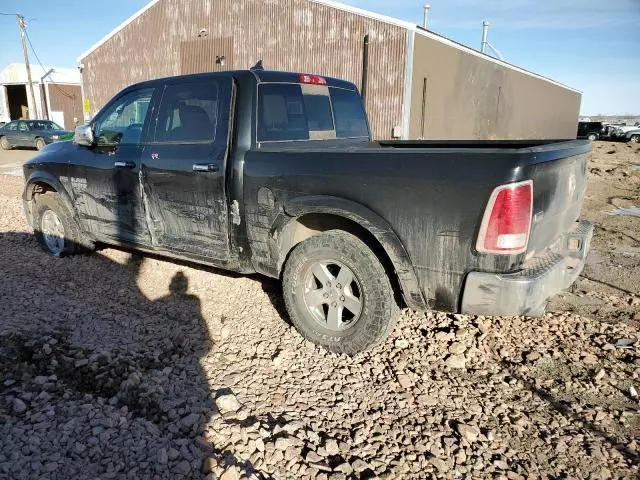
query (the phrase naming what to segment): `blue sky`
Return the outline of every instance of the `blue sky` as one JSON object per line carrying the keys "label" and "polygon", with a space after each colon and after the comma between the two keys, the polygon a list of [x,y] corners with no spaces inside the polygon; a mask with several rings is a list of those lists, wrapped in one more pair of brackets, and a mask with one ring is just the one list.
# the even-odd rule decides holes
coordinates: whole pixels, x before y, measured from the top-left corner
{"label": "blue sky", "polygon": [[[584,92],[582,114],[640,114],[640,0],[348,0],[341,0],[345,3],[417,23],[422,23],[422,5],[431,3],[430,29],[474,48],[479,48],[483,19],[490,21],[489,41],[500,51],[507,61],[567,84]],[[21,12],[29,21],[28,32],[42,62],[59,66],[75,66],[77,56],[145,4],[147,0],[109,0],[106,9],[103,2],[71,0],[56,2],[45,0],[1,0],[0,12]],[[12,62],[22,62],[22,52],[15,17],[0,16],[0,67]]]}

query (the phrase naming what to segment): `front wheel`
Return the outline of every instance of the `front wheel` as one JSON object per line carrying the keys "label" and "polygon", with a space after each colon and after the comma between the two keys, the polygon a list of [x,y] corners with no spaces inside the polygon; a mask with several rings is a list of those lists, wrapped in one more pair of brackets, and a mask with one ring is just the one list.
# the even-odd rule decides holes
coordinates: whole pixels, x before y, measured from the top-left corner
{"label": "front wheel", "polygon": [[39,151],[46,147],[46,143],[43,138],[37,138],[35,141],[35,148]]}
{"label": "front wheel", "polygon": [[292,322],[304,337],[332,352],[352,355],[367,349],[385,339],[399,317],[399,310],[388,275],[380,261],[364,242],[352,234],[338,230],[332,230],[312,237],[296,246],[287,261],[283,276],[283,286],[285,302]]}
{"label": "front wheel", "polygon": [[640,135],[632,135],[630,138],[630,142],[636,143],[640,143]]}
{"label": "front wheel", "polygon": [[76,253],[82,249],[90,249],[91,245],[85,238],[69,210],[60,199],[58,194],[53,192],[47,192],[35,197],[34,204],[33,226],[36,238],[44,250],[54,256],[59,257]]}
{"label": "front wheel", "polygon": [[5,150],[10,150],[12,147],[8,140],[5,136],[1,136],[3,137],[0,137],[0,146]]}
{"label": "front wheel", "polygon": [[597,140],[598,139],[598,135],[592,133],[587,136],[588,140],[593,141]]}

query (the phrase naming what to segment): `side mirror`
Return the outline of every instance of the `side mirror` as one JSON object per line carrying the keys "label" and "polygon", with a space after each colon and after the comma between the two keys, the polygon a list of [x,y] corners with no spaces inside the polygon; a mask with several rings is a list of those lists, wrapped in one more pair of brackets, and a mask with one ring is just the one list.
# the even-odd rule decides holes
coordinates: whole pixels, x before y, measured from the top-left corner
{"label": "side mirror", "polygon": [[90,124],[86,124],[76,128],[74,134],[73,141],[77,144],[82,146],[91,147],[93,146],[95,142],[92,128]]}

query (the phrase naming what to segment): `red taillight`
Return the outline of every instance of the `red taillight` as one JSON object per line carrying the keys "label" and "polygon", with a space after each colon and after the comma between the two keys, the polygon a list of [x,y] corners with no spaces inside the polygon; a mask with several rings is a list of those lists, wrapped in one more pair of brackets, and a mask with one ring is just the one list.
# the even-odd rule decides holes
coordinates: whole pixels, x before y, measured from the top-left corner
{"label": "red taillight", "polygon": [[476,246],[478,252],[501,254],[517,254],[526,251],[531,227],[533,194],[533,184],[531,180],[523,182],[505,185],[496,188],[491,196],[484,215]]}
{"label": "red taillight", "polygon": [[300,84],[301,83],[317,85],[327,85],[327,81],[325,78],[315,75],[301,74],[299,77]]}

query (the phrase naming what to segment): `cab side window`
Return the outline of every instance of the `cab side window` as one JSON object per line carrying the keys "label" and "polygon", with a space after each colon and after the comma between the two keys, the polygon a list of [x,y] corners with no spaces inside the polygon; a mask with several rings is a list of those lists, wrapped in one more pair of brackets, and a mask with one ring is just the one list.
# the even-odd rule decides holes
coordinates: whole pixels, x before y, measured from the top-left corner
{"label": "cab side window", "polygon": [[164,92],[159,110],[154,141],[160,143],[209,143],[215,141],[219,112],[219,89],[217,83],[209,79],[201,81],[173,84],[169,84]]}
{"label": "cab side window", "polygon": [[153,88],[146,88],[130,92],[119,98],[104,111],[96,120],[94,124],[94,134],[97,140],[97,144],[103,146],[116,146],[120,144],[136,144],[140,143],[143,129],[154,90]]}

